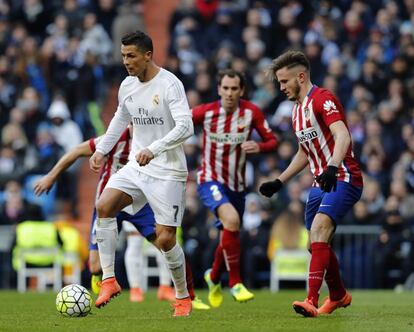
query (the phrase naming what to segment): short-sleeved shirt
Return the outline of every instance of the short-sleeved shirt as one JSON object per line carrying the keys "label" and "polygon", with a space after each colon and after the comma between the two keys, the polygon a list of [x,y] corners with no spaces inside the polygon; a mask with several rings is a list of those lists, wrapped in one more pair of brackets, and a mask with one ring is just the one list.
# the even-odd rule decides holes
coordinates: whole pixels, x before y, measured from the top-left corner
{"label": "short-sleeved shirt", "polygon": [[[293,108],[292,119],[293,128],[296,134],[299,143],[306,154],[308,159],[311,171],[315,177],[321,174],[327,167],[330,163],[332,159],[335,143],[333,135],[329,128],[330,125],[337,121],[342,121],[347,125],[344,111],[342,105],[334,95],[329,91],[325,89],[314,86],[305,98],[302,103],[296,103]],[[360,168],[358,163],[354,156],[352,149],[352,144],[350,144],[344,159],[338,168],[338,180],[350,183],[356,186],[362,186],[363,182]]]}
{"label": "short-sleeved shirt", "polygon": [[220,100],[215,102],[198,106],[192,109],[193,123],[203,125],[203,137],[202,160],[201,166],[198,175],[198,183],[201,184],[208,182],[215,181],[222,183],[231,190],[237,192],[241,192],[245,190],[245,177],[246,153],[241,149],[241,144],[249,139],[254,128],[258,133],[263,141],[258,143],[261,152],[268,152],[276,150],[277,142],[276,138],[273,134],[263,114],[257,106],[246,100],[240,100],[239,106],[237,110],[231,113],[227,113],[221,106]]}

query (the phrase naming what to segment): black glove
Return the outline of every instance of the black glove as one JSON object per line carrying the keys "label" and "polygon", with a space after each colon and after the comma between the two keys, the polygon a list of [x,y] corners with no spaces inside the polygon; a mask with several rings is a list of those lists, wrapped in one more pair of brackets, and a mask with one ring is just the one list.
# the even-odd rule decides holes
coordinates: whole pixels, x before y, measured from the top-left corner
{"label": "black glove", "polygon": [[277,193],[283,186],[283,183],[278,179],[276,179],[276,180],[268,182],[262,183],[259,189],[260,193],[265,196],[270,198],[273,194]]}
{"label": "black glove", "polygon": [[326,170],[323,173],[316,177],[316,181],[319,183],[321,190],[322,190],[326,192],[336,191],[337,185],[337,175],[338,167],[332,166],[328,166]]}

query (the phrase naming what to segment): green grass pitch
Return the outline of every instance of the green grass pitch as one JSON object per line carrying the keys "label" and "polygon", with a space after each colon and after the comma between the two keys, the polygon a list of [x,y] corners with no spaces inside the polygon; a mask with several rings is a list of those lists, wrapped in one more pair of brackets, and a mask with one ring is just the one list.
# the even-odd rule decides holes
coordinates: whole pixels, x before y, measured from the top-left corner
{"label": "green grass pitch", "polygon": [[[384,331],[398,332],[403,331],[414,331],[414,292],[396,293],[389,291],[352,291],[353,299],[352,305],[346,309],[340,308],[332,315],[315,318],[304,318],[293,311],[291,304],[294,300],[304,299],[305,291],[285,290],[273,294],[266,290],[255,291],[256,298],[252,302],[241,304],[234,302],[226,289],[223,305],[219,308],[206,311],[193,311],[192,317],[172,318],[169,303],[157,301],[155,291],[147,292],[145,302],[137,304],[129,302],[127,291],[111,301],[107,306],[100,310],[93,307],[91,315],[83,318],[64,318],[56,311],[55,304],[56,293],[50,292],[42,294],[29,292],[22,295],[14,291],[0,291],[0,331],[72,331],[76,332],[87,331],[109,331],[138,332],[161,331],[167,332],[178,331],[207,331],[211,332],[228,331],[314,331],[318,332],[327,331],[331,332]],[[205,301],[207,294],[204,290],[197,293]],[[323,293],[321,299],[327,294]]]}

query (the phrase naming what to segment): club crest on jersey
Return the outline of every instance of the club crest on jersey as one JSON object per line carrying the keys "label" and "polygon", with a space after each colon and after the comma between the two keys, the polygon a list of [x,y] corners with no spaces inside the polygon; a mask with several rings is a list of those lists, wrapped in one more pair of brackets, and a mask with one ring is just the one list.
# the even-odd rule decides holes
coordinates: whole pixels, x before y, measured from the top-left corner
{"label": "club crest on jersey", "polygon": [[237,122],[237,126],[239,130],[240,130],[244,129],[247,125],[247,124],[244,117],[239,117],[241,118],[238,118]]}
{"label": "club crest on jersey", "polygon": [[309,109],[307,106],[304,110],[304,115],[306,119],[309,119],[310,113]]}
{"label": "club crest on jersey", "polygon": [[326,111],[326,115],[330,115],[334,113],[338,113],[339,111],[336,107],[335,103],[334,102],[330,100],[326,100],[323,105],[324,110]]}
{"label": "club crest on jersey", "polygon": [[157,94],[154,96],[152,101],[154,106],[158,106],[160,102],[160,98],[158,94]]}

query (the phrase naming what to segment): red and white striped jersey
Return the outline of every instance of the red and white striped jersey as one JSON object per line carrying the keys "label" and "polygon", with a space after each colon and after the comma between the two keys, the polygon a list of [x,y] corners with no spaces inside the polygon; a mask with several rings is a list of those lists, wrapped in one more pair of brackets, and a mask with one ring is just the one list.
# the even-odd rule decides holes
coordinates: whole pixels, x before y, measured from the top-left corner
{"label": "red and white striped jersey", "polygon": [[[301,104],[297,103],[293,107],[292,120],[293,128],[296,134],[298,141],[308,158],[311,171],[315,177],[321,174],[327,167],[332,159],[335,142],[329,126],[336,121],[343,121],[347,127],[345,115],[342,105],[332,93],[325,89],[314,86]],[[338,168],[338,180],[350,183],[357,186],[362,186],[363,182],[360,168],[354,156],[351,143],[343,161]]]}
{"label": "red and white striped jersey", "polygon": [[[110,177],[114,174],[120,169],[128,162],[128,158],[130,151],[131,136],[128,127],[123,133],[115,145],[112,149],[106,156],[107,159],[102,169],[97,187],[96,196],[96,202],[97,202],[105,187]],[[95,152],[96,146],[100,140],[103,136],[98,137],[89,139],[89,144],[92,151]]]}
{"label": "red and white striped jersey", "polygon": [[220,101],[215,102],[198,106],[192,109],[193,121],[195,125],[202,124],[203,132],[202,163],[198,173],[198,182],[199,184],[211,181],[217,181],[225,185],[231,190],[238,192],[245,190],[245,174],[246,154],[241,148],[241,144],[249,139],[254,128],[258,133],[263,141],[258,143],[260,148],[260,152],[267,152],[274,151],[277,145],[277,141],[262,113],[257,106],[246,100],[240,100],[239,108],[232,113],[227,114],[225,110],[221,107]]}

